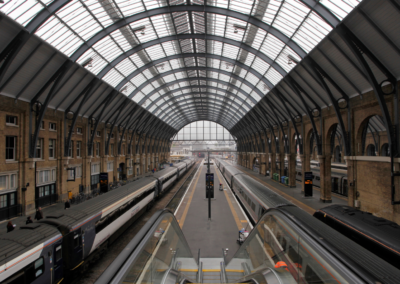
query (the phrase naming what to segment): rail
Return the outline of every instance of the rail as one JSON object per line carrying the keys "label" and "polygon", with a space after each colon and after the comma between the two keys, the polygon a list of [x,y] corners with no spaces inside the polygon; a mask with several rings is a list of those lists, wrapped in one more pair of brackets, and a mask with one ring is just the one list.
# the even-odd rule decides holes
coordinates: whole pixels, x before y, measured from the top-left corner
{"label": "rail", "polygon": [[165,207],[165,208],[170,210],[175,213],[175,211],[177,208],[180,202],[182,197],[186,191],[190,184],[193,178],[196,173],[198,168],[201,164],[198,160],[198,162],[192,166],[192,170],[190,174],[185,180],[180,187],[175,193],[169,202]]}

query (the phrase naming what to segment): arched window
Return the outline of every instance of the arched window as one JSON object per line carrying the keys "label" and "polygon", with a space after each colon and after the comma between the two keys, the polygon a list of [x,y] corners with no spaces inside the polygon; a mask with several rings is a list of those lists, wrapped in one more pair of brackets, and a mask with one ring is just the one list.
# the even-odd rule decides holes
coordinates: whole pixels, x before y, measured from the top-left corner
{"label": "arched window", "polygon": [[376,156],[375,145],[371,144],[370,143],[367,147],[367,156]]}
{"label": "arched window", "polygon": [[230,133],[227,129],[220,125],[214,122],[208,121],[196,121],[185,126],[178,132],[174,139],[180,141],[209,141],[234,140]]}
{"label": "arched window", "polygon": [[341,151],[339,146],[337,146],[335,147],[334,158],[335,158],[334,161],[338,163],[341,163]]}
{"label": "arched window", "polygon": [[382,145],[381,152],[381,156],[390,156],[390,150],[389,145],[390,144],[386,143]]}

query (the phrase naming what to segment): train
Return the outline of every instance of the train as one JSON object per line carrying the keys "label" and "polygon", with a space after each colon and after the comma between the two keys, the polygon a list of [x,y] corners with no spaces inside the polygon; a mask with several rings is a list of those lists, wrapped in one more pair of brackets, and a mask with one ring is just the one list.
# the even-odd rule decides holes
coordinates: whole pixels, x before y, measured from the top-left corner
{"label": "train", "polygon": [[108,246],[145,211],[151,207],[154,201],[168,190],[176,180],[180,179],[187,170],[195,164],[195,159],[188,159],[148,176],[101,195],[69,209],[56,211],[37,222],[23,226],[16,230],[0,236],[0,283],[14,284],[35,283],[61,283],[79,271],[86,268],[89,263],[97,259]]}
{"label": "train", "polygon": [[[290,263],[288,271],[295,277],[301,276],[305,283],[400,283],[400,271],[391,264],[373,254],[361,246],[304,211],[270,189],[239,170],[220,159],[216,159],[215,163],[218,168],[252,223],[257,225],[260,220],[270,220],[271,225],[265,226],[263,232],[258,232],[265,238],[268,233],[268,239],[274,242],[273,247],[266,246],[265,248],[268,252],[272,249],[275,253],[270,253],[273,263],[284,259],[286,263]],[[316,267],[321,268],[323,259],[333,268],[337,264],[344,265],[336,271],[350,271],[356,275],[357,279],[344,279],[340,281],[332,274],[328,275],[326,269],[316,269]],[[272,218],[265,219],[266,214]],[[285,225],[290,222],[291,226]]]}
{"label": "train", "polygon": [[[331,163],[331,181],[332,187],[331,191],[334,193],[348,197],[348,186],[347,169],[347,165],[342,163]],[[310,160],[310,169],[313,174],[313,186],[320,187],[320,163],[314,160]],[[302,164],[300,159],[296,159],[296,180],[302,181],[302,169],[301,171]],[[285,166],[287,169],[286,164],[285,162]]]}
{"label": "train", "polygon": [[397,223],[375,216],[370,213],[359,210],[349,206],[337,205],[330,205],[315,212],[313,216],[320,220],[332,228],[354,241],[381,258],[389,260],[391,264],[400,269],[400,227]]}

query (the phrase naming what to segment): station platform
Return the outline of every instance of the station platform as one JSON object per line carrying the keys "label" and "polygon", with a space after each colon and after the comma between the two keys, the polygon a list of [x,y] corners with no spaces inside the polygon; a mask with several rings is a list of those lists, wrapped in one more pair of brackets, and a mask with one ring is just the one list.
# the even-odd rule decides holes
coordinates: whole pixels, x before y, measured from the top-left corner
{"label": "station platform", "polygon": [[[181,228],[185,236],[193,255],[197,257],[199,248],[201,250],[201,258],[223,258],[223,253],[222,249],[229,249],[225,259],[230,259],[239,247],[237,242],[238,236],[238,231],[244,227],[251,231],[251,226],[232,193],[226,184],[221,174],[215,165],[210,165],[210,172],[214,174],[214,198],[211,202],[211,220],[208,219],[208,201],[205,194],[205,175],[207,172],[207,165],[201,165],[194,177],[193,181],[175,214]],[[223,184],[224,190],[220,192],[219,187],[220,182]]]}
{"label": "station platform", "polygon": [[290,201],[297,206],[301,208],[310,214],[314,214],[315,211],[324,207],[335,204],[342,205],[348,205],[347,198],[332,193],[332,203],[324,203],[320,201],[320,190],[314,187],[313,190],[314,192],[313,197],[305,197],[301,192],[301,186],[300,182],[296,182],[296,188],[291,188],[275,181],[271,179],[271,177],[262,175],[249,169],[231,162],[227,160],[227,162],[253,178]]}

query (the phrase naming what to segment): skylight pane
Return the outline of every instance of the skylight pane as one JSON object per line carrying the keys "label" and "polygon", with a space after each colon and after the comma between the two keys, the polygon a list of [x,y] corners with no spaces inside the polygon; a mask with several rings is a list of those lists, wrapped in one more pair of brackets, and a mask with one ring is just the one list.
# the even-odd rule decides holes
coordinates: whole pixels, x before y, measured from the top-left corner
{"label": "skylight pane", "polygon": [[102,79],[113,87],[116,87],[124,78],[118,71],[113,68],[113,69],[110,70]]}

